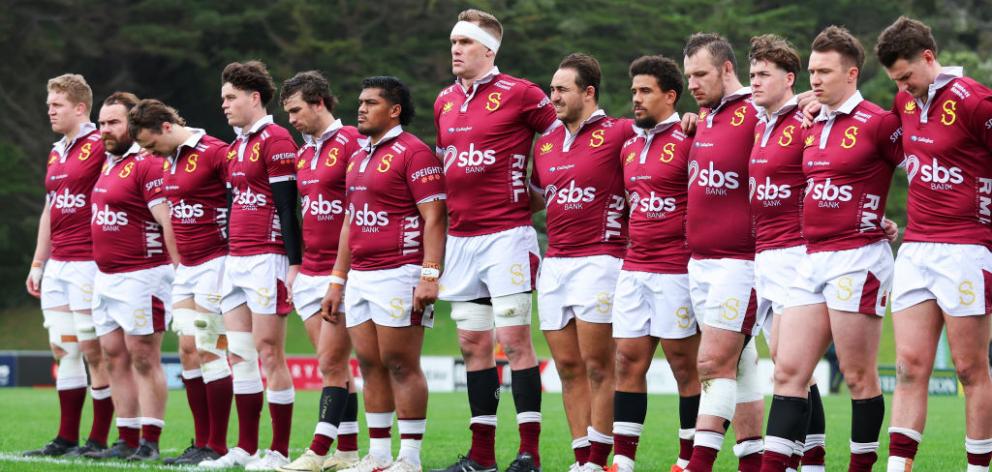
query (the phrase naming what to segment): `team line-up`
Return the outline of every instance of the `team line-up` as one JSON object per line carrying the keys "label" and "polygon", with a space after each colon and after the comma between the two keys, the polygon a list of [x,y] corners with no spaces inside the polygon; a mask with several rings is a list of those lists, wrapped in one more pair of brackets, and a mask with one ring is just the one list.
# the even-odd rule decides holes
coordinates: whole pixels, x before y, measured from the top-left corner
{"label": "team line-up", "polygon": [[[179,335],[182,376],[195,428],[195,443],[168,464],[286,471],[419,471],[429,389],[419,363],[425,328],[434,325],[433,302],[449,300],[467,373],[471,447],[442,472],[496,472],[495,443],[500,384],[493,353],[497,341],[508,355],[520,442],[517,456],[505,471],[540,471],[541,381],[530,333],[532,291],[536,289],[539,322],[558,370],[575,461],[569,471],[632,471],[647,410],[646,373],[659,343],[679,384],[679,449],[672,471],[710,472],[732,423],[739,471],[825,471],[825,419],[813,368],[832,342],[851,395],[850,471],[870,471],[875,463],[885,409],[876,363],[885,307],[893,311],[898,369],[889,433],[888,471],[910,471],[925,426],[928,380],[941,330],[946,327],[953,361],[964,389],[967,471],[988,471],[992,450],[992,391],[987,354],[992,282],[992,91],[936,59],[937,46],[927,25],[902,17],[880,33],[874,52],[899,91],[888,109],[863,99],[857,88],[865,49],[845,28],[828,27],[813,40],[807,65],[811,91],[794,95],[801,57],[789,42],[772,34],[752,38],[748,60],[750,87],[740,84],[732,46],[718,34],[698,33],[687,39],[682,67],[665,56],[643,56],[629,65],[634,120],[608,116],[597,104],[602,72],[593,56],[567,55],[551,79],[549,93],[494,66],[504,28],[491,13],[466,9],[450,32],[454,84],[440,91],[434,106],[435,149],[403,129],[415,115],[409,88],[395,77],[377,76],[363,80],[356,128],[334,117],[337,101],[320,72],[301,72],[281,84],[278,101],[304,139],[302,146],[265,111],[277,88],[262,62],[229,63],[221,75],[222,110],[238,136],[228,144],[186,124],[176,110],[159,101],[117,91],[103,101],[96,126],[89,121],[93,92],[80,75],[67,74],[48,81],[48,114],[54,132],[64,135],[48,156],[45,205],[26,289],[39,298],[56,359],[61,418],[57,438],[29,455],[157,461],[167,394],[159,352],[167,325]],[[317,352],[324,387],[312,443],[292,462],[288,449],[295,393],[284,355],[286,316],[295,307]],[[908,172],[908,222],[897,259],[889,245],[900,232],[883,214],[895,167]],[[765,330],[775,363],[774,392],[766,429],[754,337]],[[358,455],[357,394],[347,361],[353,351],[360,364],[369,451]],[[89,438],[80,445],[79,420],[89,385],[95,412]],[[541,260],[531,214],[547,211],[547,251]],[[262,451],[258,443],[264,389],[271,419],[272,443]],[[681,117],[674,109],[685,87],[699,105],[699,113]],[[226,441],[233,400],[238,422],[236,446]],[[390,447],[395,415],[402,444],[395,458]],[[114,414],[120,440],[107,447]]]}

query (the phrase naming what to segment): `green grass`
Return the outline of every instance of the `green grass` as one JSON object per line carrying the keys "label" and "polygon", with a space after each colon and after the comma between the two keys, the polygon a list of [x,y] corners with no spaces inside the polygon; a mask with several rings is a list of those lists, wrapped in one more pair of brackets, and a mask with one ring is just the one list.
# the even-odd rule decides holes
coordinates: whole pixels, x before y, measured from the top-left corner
{"label": "green grass", "polygon": [[[36,306],[23,306],[0,311],[0,350],[48,350],[47,334],[43,328],[40,309]],[[450,319],[450,304],[439,301],[436,307],[437,312],[434,327],[426,334],[423,351],[424,355],[439,355],[460,356],[454,323]],[[286,344],[286,352],[292,354],[306,355],[314,352],[307,337],[301,319],[294,313],[288,317],[288,326]],[[885,318],[879,354],[879,364],[892,365],[895,361],[895,352],[891,316]],[[550,360],[550,352],[543,336],[538,328],[537,317],[535,312],[532,324],[533,340],[538,357]],[[177,338],[173,333],[168,332],[163,343],[163,352],[177,352]],[[763,357],[769,357],[764,343],[759,343],[759,354]],[[663,354],[659,348],[657,356],[663,358]],[[536,309],[536,300],[533,305]]]}
{"label": "green grass", "polygon": [[[18,462],[17,452],[40,446],[54,435],[57,427],[57,399],[54,389],[0,389],[0,457],[0,471],[40,471],[57,470],[90,471],[103,469],[91,462],[49,461]],[[915,465],[916,471],[965,469],[963,399],[952,397],[930,399],[930,422]],[[469,413],[465,393],[431,393],[423,455],[425,468],[444,466],[468,449],[470,436],[467,427]],[[670,395],[652,395],[649,401],[649,414],[638,452],[638,470],[667,470],[677,455],[677,397]],[[544,470],[551,472],[564,471],[572,461],[570,442],[560,395],[546,393],[543,404],[544,421],[541,442]],[[829,470],[845,470],[848,451],[850,403],[845,395],[825,397],[828,430],[827,443]],[[170,395],[161,447],[172,456],[187,446],[192,435],[192,424],[182,391],[172,391]],[[318,392],[297,392],[291,447],[293,456],[298,455],[309,444],[315,421]],[[500,404],[497,455],[499,463],[505,468],[515,454],[517,439],[512,401],[504,401]],[[728,439],[714,470],[737,470]],[[887,438],[883,427],[879,462],[874,469],[884,470]],[[267,411],[263,415],[261,446],[267,446],[269,437]],[[90,412],[88,406],[83,419],[83,436],[88,432]],[[359,444],[362,452],[368,447],[363,423]],[[236,441],[236,426],[233,417],[228,443]],[[398,449],[398,435],[394,427],[394,454]]]}

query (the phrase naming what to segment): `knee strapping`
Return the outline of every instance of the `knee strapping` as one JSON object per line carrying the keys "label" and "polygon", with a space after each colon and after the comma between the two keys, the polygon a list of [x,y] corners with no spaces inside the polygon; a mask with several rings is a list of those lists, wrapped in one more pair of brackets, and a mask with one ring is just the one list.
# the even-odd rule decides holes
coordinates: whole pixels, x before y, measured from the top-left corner
{"label": "knee strapping", "polygon": [[510,318],[523,316],[530,317],[532,298],[531,293],[518,293],[515,294],[492,298],[492,308],[494,315],[497,319],[502,318]]}
{"label": "knee strapping", "polygon": [[251,332],[227,332],[228,344],[229,352],[243,360],[232,364],[231,368],[234,382],[245,381],[252,381],[256,379],[260,379],[260,371],[258,363],[258,355]]}
{"label": "knee strapping", "polygon": [[491,305],[469,302],[451,302],[451,317],[458,327],[460,329],[475,331],[487,331],[493,328],[493,309]]}
{"label": "knee strapping", "polygon": [[227,377],[231,375],[232,371],[225,356],[221,355],[219,358],[202,364],[201,369],[204,382],[207,383]]}
{"label": "knee strapping", "polygon": [[699,414],[720,417],[730,422],[733,418],[736,406],[737,385],[737,381],[733,379],[717,378],[703,381],[703,388],[700,400],[699,410]]}
{"label": "knee strapping", "polygon": [[172,325],[171,327],[172,331],[181,336],[195,335],[195,322],[198,317],[199,313],[195,310],[188,308],[173,308],[172,312],[173,316]]}
{"label": "knee strapping", "polygon": [[762,390],[762,384],[758,370],[758,354],[753,337],[744,347],[738,364],[737,375],[737,403],[747,403],[763,399]]}
{"label": "knee strapping", "polygon": [[73,319],[75,331],[79,340],[82,341],[89,341],[96,340],[97,336],[94,323],[91,314],[75,311],[77,312],[73,312]]}

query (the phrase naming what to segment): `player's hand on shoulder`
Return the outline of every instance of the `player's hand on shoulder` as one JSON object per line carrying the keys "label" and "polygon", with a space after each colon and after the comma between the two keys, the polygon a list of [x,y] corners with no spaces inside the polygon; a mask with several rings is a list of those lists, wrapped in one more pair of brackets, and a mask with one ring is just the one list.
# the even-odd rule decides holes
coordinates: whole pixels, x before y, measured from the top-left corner
{"label": "player's hand on shoulder", "polygon": [[797,97],[798,108],[803,112],[803,123],[802,125],[805,129],[811,127],[814,119],[818,115],[822,105],[816,98],[812,91],[801,92]]}
{"label": "player's hand on shoulder", "polygon": [[683,115],[681,121],[681,126],[683,133],[690,136],[694,135],[697,125],[699,119],[699,115],[695,113],[690,112]]}

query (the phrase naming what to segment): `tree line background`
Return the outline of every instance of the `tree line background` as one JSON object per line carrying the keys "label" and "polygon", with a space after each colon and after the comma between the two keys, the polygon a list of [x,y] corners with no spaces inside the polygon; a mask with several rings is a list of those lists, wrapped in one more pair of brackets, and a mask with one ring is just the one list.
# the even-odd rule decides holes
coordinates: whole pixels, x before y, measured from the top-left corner
{"label": "tree line background", "polygon": [[[603,69],[601,104],[610,114],[630,116],[628,63],[643,54],[664,54],[681,63],[684,40],[695,31],[716,31],[728,37],[736,49],[742,82],[747,84],[747,49],[751,35],[777,32],[797,45],[805,63],[812,38],[826,25],[842,24],[859,36],[868,52],[860,87],[866,98],[888,107],[896,90],[871,53],[878,33],[902,13],[923,20],[933,27],[943,64],[964,65],[967,74],[992,85],[992,8],[983,0],[815,0],[799,1],[745,0],[493,0],[489,1],[391,0],[1,0],[0,39],[4,51],[0,66],[0,235],[0,307],[30,303],[23,286],[35,244],[37,220],[44,202],[43,181],[47,152],[58,137],[52,133],[46,115],[46,79],[68,72],[84,74],[94,90],[94,122],[102,99],[116,90],[132,91],[142,98],[158,98],[177,108],[188,122],[228,141],[234,137],[220,109],[220,72],[229,61],[263,59],[278,84],[298,71],[316,69],[326,74],[341,102],[334,115],[353,125],[361,79],[370,75],[396,75],[413,89],[417,115],[410,129],[430,144],[433,140],[432,104],[438,90],[452,82],[448,35],[459,11],[472,6],[492,12],[504,23],[504,40],[497,62],[501,70],[546,86],[563,55],[580,50],[598,57]],[[905,175],[898,174],[890,197],[888,215],[905,225]],[[282,125],[289,126],[275,98],[268,108]],[[697,109],[691,96],[684,96],[677,107],[683,112]],[[808,89],[808,75],[797,79],[797,91]]]}

